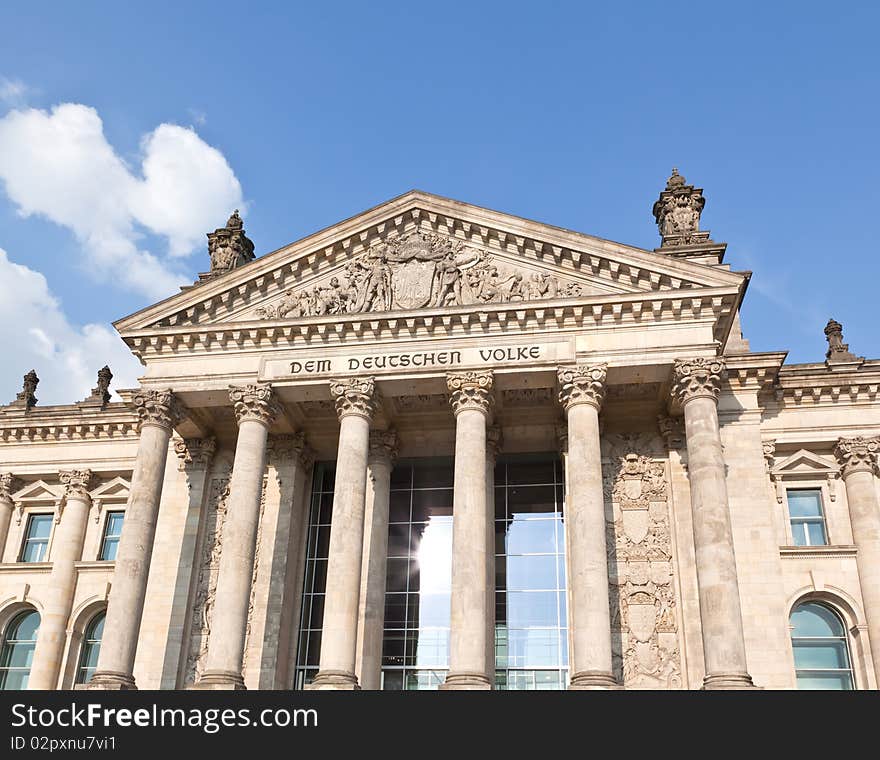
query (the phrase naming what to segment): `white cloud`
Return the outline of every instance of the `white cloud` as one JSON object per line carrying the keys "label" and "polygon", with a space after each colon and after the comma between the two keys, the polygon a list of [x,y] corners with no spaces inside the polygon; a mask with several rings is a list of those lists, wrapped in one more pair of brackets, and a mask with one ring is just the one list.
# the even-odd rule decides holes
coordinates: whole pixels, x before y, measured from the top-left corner
{"label": "white cloud", "polygon": [[80,327],[70,323],[43,275],[25,266],[11,262],[4,250],[0,248],[0,343],[4,358],[0,365],[0,404],[10,403],[21,388],[23,374],[34,368],[41,380],[36,393],[40,405],[72,403],[84,399],[95,385],[97,371],[107,363],[114,374],[111,389],[136,387],[143,368],[111,327],[98,324],[88,324]]}
{"label": "white cloud", "polygon": [[28,90],[27,86],[19,80],[6,78],[0,75],[0,102],[15,106],[22,104],[25,96]]}
{"label": "white cloud", "polygon": [[135,174],[105,139],[102,120],[93,108],[66,102],[47,111],[35,109],[10,111],[0,122],[0,177],[5,183],[6,192],[23,216],[41,215],[70,229],[82,245],[87,270],[99,280],[110,281],[158,300],[174,293],[179,285],[191,280],[174,261],[141,248],[142,229],[166,238],[170,257],[182,257],[205,245],[205,233],[221,225],[234,207],[243,208],[240,184],[222,154],[204,141],[191,129],[164,123],[142,138],[141,176]]}

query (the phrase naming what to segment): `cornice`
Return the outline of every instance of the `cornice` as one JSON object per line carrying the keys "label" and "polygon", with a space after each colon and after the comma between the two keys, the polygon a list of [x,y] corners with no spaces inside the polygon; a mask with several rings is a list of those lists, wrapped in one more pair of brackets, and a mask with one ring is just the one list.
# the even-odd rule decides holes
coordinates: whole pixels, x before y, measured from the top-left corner
{"label": "cornice", "polygon": [[367,314],[332,315],[285,320],[245,321],[232,323],[149,328],[127,331],[123,337],[135,355],[144,358],[169,354],[299,347],[311,345],[334,345],[353,340],[391,340],[502,334],[512,332],[533,332],[629,325],[637,326],[711,319],[714,324],[715,340],[721,340],[725,336],[739,297],[738,287],[728,287],[629,294],[557,300],[472,305]]}
{"label": "cornice", "polygon": [[805,364],[782,367],[778,373],[777,380],[772,389],[772,400],[783,405],[791,404],[795,406],[833,404],[842,400],[850,403],[871,402],[876,401],[880,387],[880,361],[872,360],[863,362],[858,368],[841,371],[830,368],[824,364]]}
{"label": "cornice", "polygon": [[417,191],[413,191],[261,257],[222,276],[215,277],[114,323],[123,336],[148,325],[171,326],[208,320],[222,321],[221,310],[227,314],[260,298],[269,298],[297,284],[305,277],[340,265],[365,251],[390,230],[414,229],[440,234],[526,261],[589,277],[613,290],[651,292],[661,290],[687,290],[696,287],[736,287],[742,283],[742,275],[707,265],[697,264],[632,246],[606,240]]}
{"label": "cornice", "polygon": [[856,558],[859,549],[854,545],[829,545],[827,546],[780,546],[780,556],[783,558],[840,558],[849,557]]}
{"label": "cornice", "polygon": [[761,391],[770,389],[774,384],[788,352],[761,352],[763,353],[733,354],[724,356],[727,368],[727,385],[734,390],[754,389]]}
{"label": "cornice", "polygon": [[103,440],[137,438],[137,414],[122,403],[109,405],[106,409],[80,407],[73,405],[34,407],[27,414],[8,408],[0,409],[0,443],[45,442],[80,440]]}

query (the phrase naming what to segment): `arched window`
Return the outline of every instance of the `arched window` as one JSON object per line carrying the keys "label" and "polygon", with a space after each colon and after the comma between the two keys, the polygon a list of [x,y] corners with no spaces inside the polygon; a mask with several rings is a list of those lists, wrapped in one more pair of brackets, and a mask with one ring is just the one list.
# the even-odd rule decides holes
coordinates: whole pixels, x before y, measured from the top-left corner
{"label": "arched window", "polygon": [[90,680],[96,668],[103,633],[106,611],[101,611],[92,618],[85,630],[81,650],[75,683],[84,684]]}
{"label": "arched window", "polygon": [[793,611],[790,618],[792,642],[798,689],[852,690],[854,686],[845,626],[839,615],[826,605],[811,601],[799,604]]}
{"label": "arched window", "polygon": [[27,687],[40,621],[40,614],[34,610],[27,610],[14,617],[6,628],[0,653],[0,690],[21,690]]}

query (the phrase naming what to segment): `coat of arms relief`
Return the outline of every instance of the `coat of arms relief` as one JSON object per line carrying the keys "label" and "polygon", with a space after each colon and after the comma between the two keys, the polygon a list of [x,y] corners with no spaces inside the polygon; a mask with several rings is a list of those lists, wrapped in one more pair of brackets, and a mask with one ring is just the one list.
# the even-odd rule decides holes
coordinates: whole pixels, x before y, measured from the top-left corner
{"label": "coat of arms relief", "polygon": [[605,472],[605,495],[613,520],[607,523],[612,625],[615,667],[626,688],[673,689],[682,687],[676,608],[665,463],[651,456],[654,449],[647,435],[617,435],[606,438],[613,466]]}
{"label": "coat of arms relief", "polygon": [[256,315],[263,320],[354,313],[379,312],[486,303],[498,303],[572,297],[584,294],[585,285],[574,281],[562,281],[555,275],[539,272],[527,273],[500,263],[487,251],[444,236],[413,231],[405,234],[393,232],[345,265],[343,273],[313,287],[299,290],[289,289],[275,304],[257,309]]}

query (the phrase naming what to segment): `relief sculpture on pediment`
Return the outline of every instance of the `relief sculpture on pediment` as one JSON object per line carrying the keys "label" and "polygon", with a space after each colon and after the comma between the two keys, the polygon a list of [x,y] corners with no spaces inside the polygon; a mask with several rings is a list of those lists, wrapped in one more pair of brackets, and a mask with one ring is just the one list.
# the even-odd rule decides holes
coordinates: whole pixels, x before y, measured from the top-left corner
{"label": "relief sculpture on pediment", "polygon": [[606,438],[611,462],[605,473],[605,495],[609,502],[607,532],[611,594],[611,612],[615,667],[626,689],[681,689],[682,683],[676,614],[676,605],[665,464],[654,457],[656,447],[648,445],[642,436],[621,435]]}
{"label": "relief sculpture on pediment", "polygon": [[502,303],[579,296],[584,287],[578,282],[562,282],[554,275],[536,272],[529,274],[499,264],[489,252],[440,235],[411,232],[404,235],[392,232],[383,240],[375,244],[364,254],[347,263],[342,274],[332,277],[327,283],[300,290],[288,289],[275,305],[257,308],[257,316],[263,319],[277,319],[414,309],[485,303]]}

